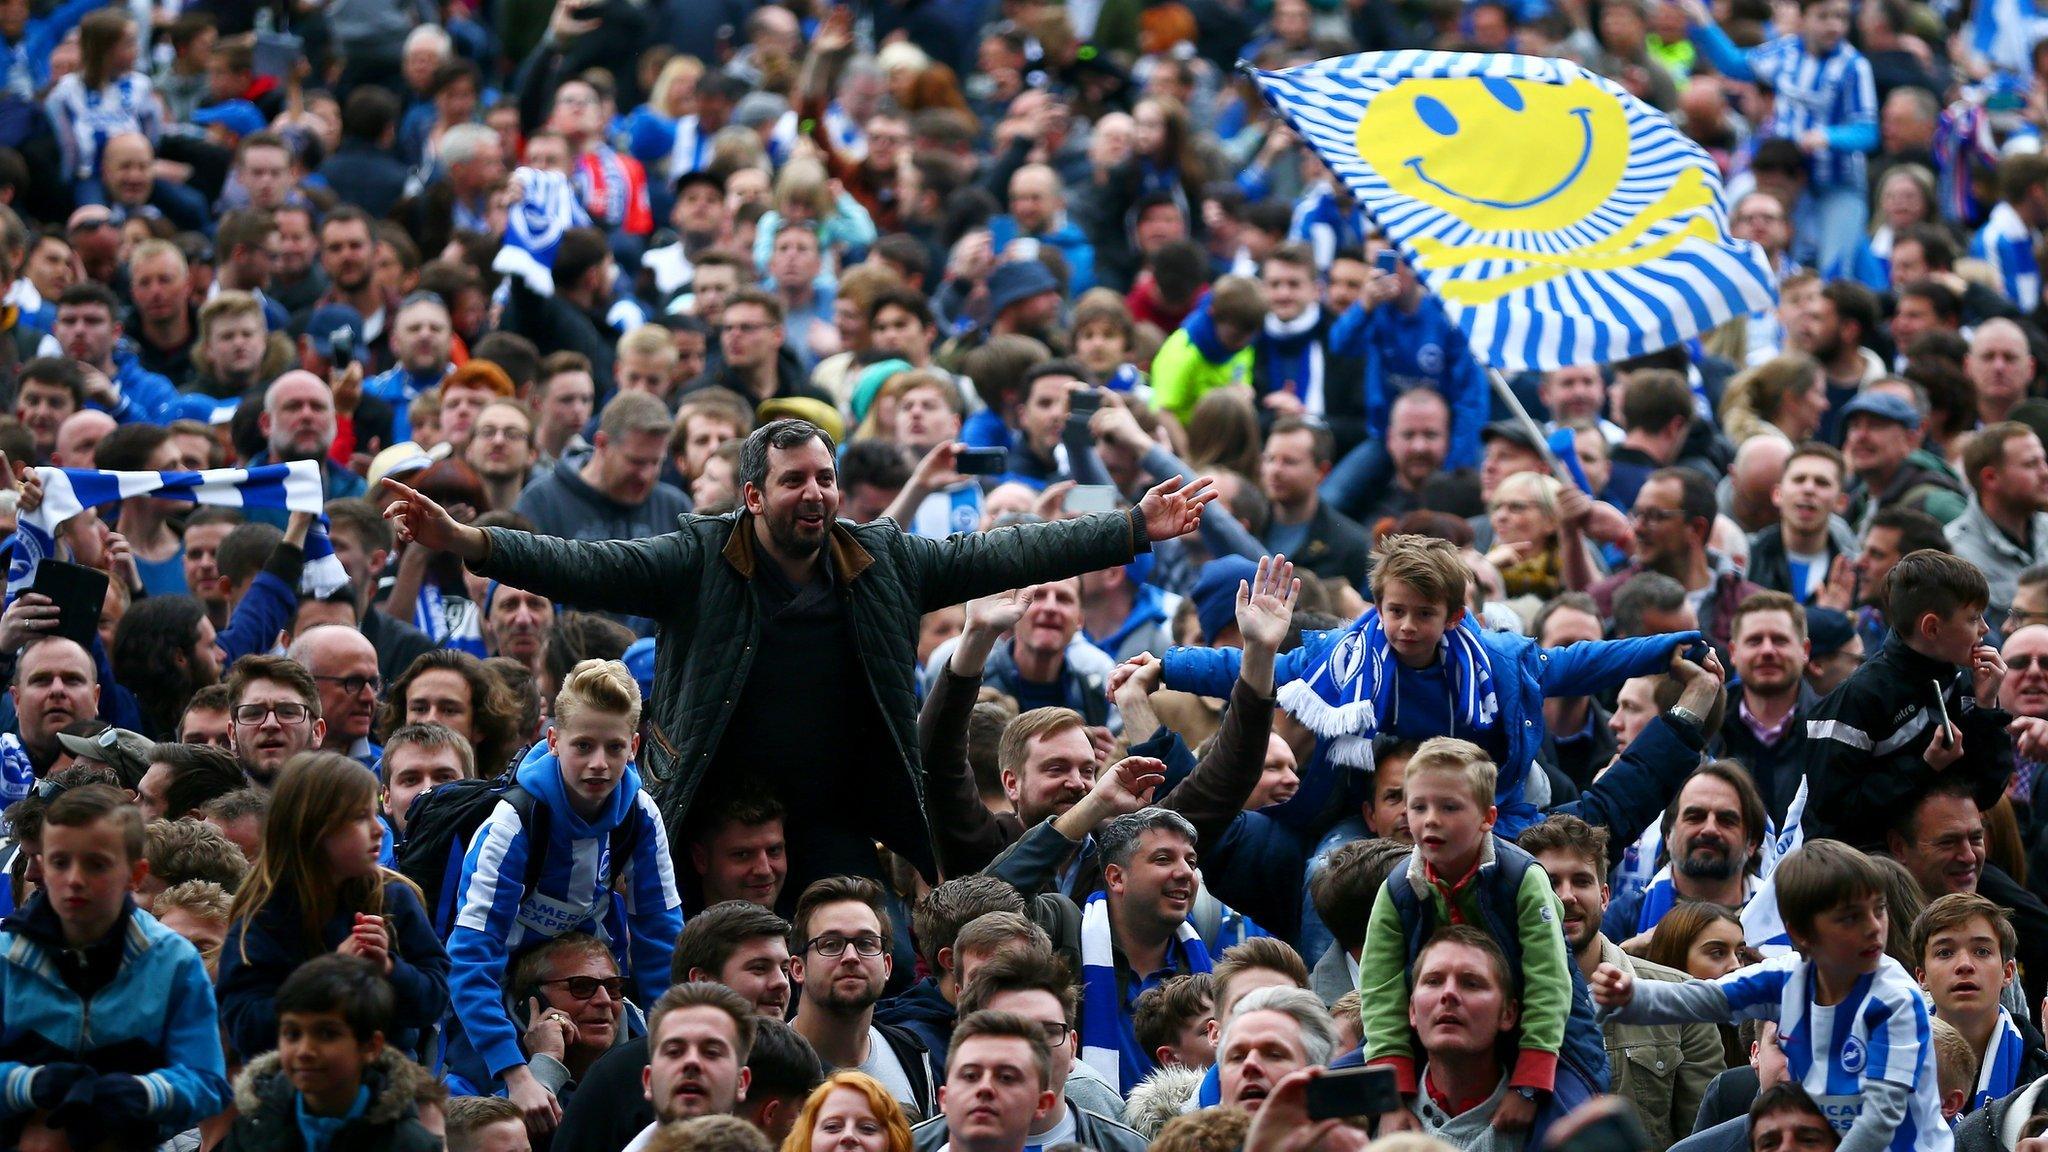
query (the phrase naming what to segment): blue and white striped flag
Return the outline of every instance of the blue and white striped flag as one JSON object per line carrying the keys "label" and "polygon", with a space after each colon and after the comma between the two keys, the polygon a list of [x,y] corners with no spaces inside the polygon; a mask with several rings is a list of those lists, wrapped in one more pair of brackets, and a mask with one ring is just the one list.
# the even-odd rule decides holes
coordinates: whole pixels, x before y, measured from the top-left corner
{"label": "blue and white striped flag", "polygon": [[41,467],[35,470],[43,483],[43,499],[36,511],[19,515],[8,573],[8,599],[29,587],[40,560],[56,555],[55,534],[59,526],[87,509],[142,495],[214,506],[278,509],[321,515],[318,524],[307,536],[301,592],[321,598],[347,585],[348,577],[332,547],[324,514],[324,488],[319,461],[304,460],[242,469],[218,469],[201,472],[111,471]]}
{"label": "blue and white striped flag", "polygon": [[1599,75],[1561,59],[1401,50],[1353,55],[1287,70],[1252,72],[1265,98],[1337,174],[1461,327],[1482,363],[1508,372],[1607,363],[1675,345],[1734,318],[1773,307],[1775,283],[1761,248],[1729,236],[1722,185],[1711,158],[1661,114]]}
{"label": "blue and white striped flag", "polygon": [[1965,30],[1966,41],[1972,55],[1988,63],[2003,75],[2007,87],[2017,86],[2023,93],[2025,84],[2032,75],[2032,49],[2044,35],[2044,22],[2033,0],[1976,0]]}
{"label": "blue and white striped flag", "polygon": [[520,277],[535,294],[546,297],[555,294],[552,270],[558,245],[569,228],[591,226],[590,216],[579,200],[568,177],[549,170],[521,167],[513,174],[522,191],[522,200],[509,212],[503,244],[493,260],[492,271]]}

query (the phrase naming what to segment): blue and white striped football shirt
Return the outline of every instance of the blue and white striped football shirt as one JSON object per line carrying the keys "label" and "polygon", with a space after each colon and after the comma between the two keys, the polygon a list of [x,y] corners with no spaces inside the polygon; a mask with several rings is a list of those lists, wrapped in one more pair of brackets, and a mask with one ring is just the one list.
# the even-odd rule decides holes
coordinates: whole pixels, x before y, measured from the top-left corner
{"label": "blue and white striped football shirt", "polygon": [[112,137],[138,131],[155,143],[161,135],[162,114],[147,75],[132,71],[95,90],[87,90],[78,73],[69,74],[52,89],[45,105],[64,159],[65,170],[78,178],[97,177],[101,152]]}
{"label": "blue and white striped football shirt", "polygon": [[[1875,125],[1878,109],[1872,71],[1866,57],[1845,42],[1824,58],[1811,55],[1798,35],[1784,35],[1748,52],[1750,66],[1757,79],[1771,85],[1775,93],[1772,118],[1765,134],[1797,139],[1808,131],[1857,124]],[[1812,157],[1812,181],[1815,187],[1865,186],[1867,174],[1864,152],[1836,147]]]}
{"label": "blue and white striped football shirt", "polygon": [[1989,263],[1997,274],[2000,289],[2011,302],[2023,309],[2032,309],[2041,299],[2041,276],[2035,253],[2036,236],[2009,202],[2001,201],[1993,207],[1985,224],[1973,240],[1971,251],[1973,256]]}
{"label": "blue and white striped football shirt", "polygon": [[1736,1019],[1776,1019],[1789,1073],[1819,1103],[1838,1133],[1846,1134],[1860,1114],[1865,1082],[1882,1081],[1911,1088],[1911,1104],[1888,1145],[1889,1152],[1950,1152],[1954,1138],[1942,1115],[1927,1000],[1900,964],[1886,955],[1875,972],[1859,979],[1840,1004],[1817,1006],[1812,965],[1798,953],[1788,953],[1726,975],[1716,982]]}

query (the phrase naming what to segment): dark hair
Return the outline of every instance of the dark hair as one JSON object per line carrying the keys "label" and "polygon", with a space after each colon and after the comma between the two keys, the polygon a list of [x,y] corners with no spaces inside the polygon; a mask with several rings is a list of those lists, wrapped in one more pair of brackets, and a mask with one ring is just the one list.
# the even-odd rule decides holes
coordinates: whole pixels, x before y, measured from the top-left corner
{"label": "dark hair", "polygon": [[391,527],[374,505],[365,499],[352,497],[329,500],[325,505],[325,513],[330,521],[330,534],[334,528],[346,528],[354,532],[359,539],[367,562],[369,553],[377,551],[389,551],[395,542]]}
{"label": "dark hair", "polygon": [[456,649],[438,648],[421,653],[389,687],[374,730],[383,738],[408,722],[406,696],[413,681],[428,670],[449,670],[461,675],[470,688],[476,772],[478,778],[492,779],[504,772],[523,748],[518,725],[521,706],[502,682],[473,655]]}
{"label": "dark hair", "polygon": [[1962,305],[1960,296],[1946,284],[1929,278],[1909,283],[1898,291],[1898,297],[1902,302],[1907,296],[1925,300],[1941,321],[1951,325],[1959,324],[1962,316]]}
{"label": "dark hair", "polygon": [[822,442],[828,454],[836,455],[837,445],[830,434],[810,421],[794,418],[784,418],[772,421],[754,430],[742,443],[738,480],[743,485],[751,485],[758,489],[764,488],[767,482],[769,449],[792,450],[815,440]]}
{"label": "dark hair", "polygon": [[187,594],[149,596],[133,604],[116,628],[111,658],[116,680],[129,686],[153,733],[174,733],[178,722],[194,692],[205,685],[200,682],[201,664],[196,655],[200,621],[206,618],[205,606]]}
{"label": "dark hair", "polygon": [[1505,998],[1520,999],[1520,982],[1501,947],[1486,930],[1469,924],[1452,924],[1435,930],[1417,951],[1409,968],[1409,979],[1411,984],[1420,972],[1426,956],[1432,949],[1447,945],[1461,945],[1474,948],[1487,955],[1501,992]]}
{"label": "dark hair", "polygon": [[71,396],[74,409],[82,407],[85,401],[85,388],[83,375],[77,363],[67,357],[40,357],[29,361],[20,370],[17,397],[21,388],[31,382],[65,389]]}
{"label": "dark hair", "polygon": [[1332,463],[1335,455],[1335,443],[1333,435],[1328,426],[1319,420],[1295,416],[1284,416],[1275,421],[1267,438],[1268,445],[1278,435],[1305,431],[1310,437],[1312,457],[1314,463],[1320,466]]}
{"label": "dark hair", "polygon": [[1679,509],[1688,523],[1703,521],[1709,534],[1720,511],[1714,481],[1697,469],[1685,467],[1660,468],[1649,476],[1646,483],[1669,480],[1677,482],[1681,487]]}
{"label": "dark hair", "polygon": [[714,905],[688,918],[672,949],[671,979],[675,984],[687,981],[692,971],[704,972],[707,979],[716,980],[739,947],[748,941],[768,937],[787,939],[791,931],[790,925],[770,909],[745,901],[734,900]]}
{"label": "dark hair", "polygon": [[819,879],[806,887],[797,902],[792,923],[792,939],[796,948],[809,943],[809,920],[813,912],[825,905],[847,902],[855,902],[867,905],[877,918],[879,934],[886,943],[892,936],[892,928],[884,891],[880,885],[868,877],[841,875]]}
{"label": "dark hair", "polygon": [[1838,840],[1821,839],[1808,841],[1779,861],[1773,877],[1777,888],[1782,919],[1788,930],[1803,936],[1811,933],[1817,917],[1851,900],[1884,895],[1888,889],[1883,872],[1870,856]]}
{"label": "dark hair", "polygon": [[1141,994],[1133,1010],[1133,1024],[1136,1037],[1146,1055],[1151,1056],[1161,1047],[1177,1043],[1180,1034],[1195,1021],[1214,1013],[1215,980],[1210,973],[1195,973],[1171,977]]}
{"label": "dark hair", "polygon": [[600,266],[611,253],[603,232],[593,227],[569,228],[560,239],[554,266],[554,276],[558,285],[565,287],[573,287],[591,270]]}
{"label": "dark hair", "polygon": [[71,788],[49,803],[42,816],[42,827],[84,827],[104,819],[114,820],[130,865],[145,858],[145,835],[141,812],[124,794],[111,785],[95,783]]}
{"label": "dark hair", "polygon": [[1622,424],[1631,431],[1662,432],[1675,421],[1691,419],[1694,414],[1694,400],[1689,383],[1682,373],[1661,369],[1640,369],[1620,379]]}
{"label": "dark hair", "polygon": [[[488,361],[502,369],[519,390],[528,388],[538,380],[542,360],[536,345],[529,339],[515,332],[499,330],[486,333],[471,349],[471,359]],[[583,370],[589,371],[587,359]]]}
{"label": "dark hair", "polygon": [[577,664],[589,659],[620,660],[636,638],[632,630],[602,614],[571,611],[559,614],[549,627],[544,652],[544,671],[556,685],[563,683]]}
{"label": "dark hair", "polygon": [[914,289],[902,287],[889,287],[877,292],[871,300],[867,309],[867,320],[872,325],[882,310],[887,307],[898,308],[912,315],[922,327],[931,328],[937,324],[934,314],[926,298]]}
{"label": "dark hair", "polygon": [[800,1098],[809,1095],[823,1079],[825,1074],[821,1059],[808,1040],[787,1023],[773,1018],[759,1018],[757,1022],[752,1046],[745,1062],[749,1074],[748,1099],[757,1102],[765,1097]]}
{"label": "dark hair", "polygon": [[1037,1023],[1013,1013],[983,1010],[964,1016],[955,1027],[949,1047],[949,1061],[963,1051],[967,1041],[981,1037],[1022,1039],[1029,1046],[1041,1091],[1050,1084],[1050,1050],[1043,1028]]}
{"label": "dark hair", "polygon": [[736,1035],[735,1057],[743,1064],[749,1060],[761,1018],[756,1015],[751,1004],[730,988],[714,982],[700,981],[673,984],[647,1012],[647,1034],[651,1041],[658,1033],[663,1020],[671,1011],[698,1006],[713,1007],[727,1014],[734,1024]]}
{"label": "dark hair", "polygon": [[1880,509],[1872,519],[1869,527],[1893,529],[1899,533],[1901,555],[1926,550],[1942,551],[1947,549],[1948,545],[1941,521],[1925,511],[1899,505]]}
{"label": "dark hair", "polygon": [[229,212],[221,218],[215,237],[217,251],[224,258],[231,257],[237,247],[260,248],[267,237],[276,231],[276,224],[270,213],[259,209],[246,209]]}
{"label": "dark hair", "polygon": [[1407,855],[1407,849],[1397,841],[1374,838],[1344,844],[1332,852],[1309,882],[1309,891],[1315,910],[1336,941],[1348,951],[1355,951],[1363,945],[1376,894],[1396,865]]}
{"label": "dark hair", "polygon": [[149,460],[171,436],[170,430],[163,425],[150,423],[132,423],[118,426],[101,439],[93,454],[93,463],[98,469],[122,471],[142,471],[151,469]]}
{"label": "dark hair", "polygon": [[838,482],[841,492],[851,491],[856,485],[864,484],[888,491],[897,491],[908,484],[916,464],[904,446],[877,437],[852,441],[840,452]]}
{"label": "dark hair", "polygon": [[1920,245],[1924,261],[1930,271],[1949,271],[1958,257],[1959,249],[1955,242],[1942,226],[1924,222],[1910,225],[1895,234],[1894,245],[1910,242]]}
{"label": "dark hair", "polygon": [[250,683],[257,681],[270,681],[288,687],[305,702],[311,715],[316,718],[321,717],[321,704],[317,684],[303,665],[287,657],[253,653],[238,658],[230,671],[227,681],[231,709]]}
{"label": "dark hair", "polygon": [[1587,592],[1562,592],[1544,603],[1533,620],[1529,635],[1540,642],[1549,621],[1557,612],[1565,610],[1576,611],[1592,617],[1596,621],[1601,620],[1602,615],[1595,600]]}
{"label": "dark hair", "polygon": [[288,975],[276,993],[275,1009],[280,1019],[287,1014],[342,1014],[358,1043],[389,1030],[395,1011],[395,995],[391,985],[370,961],[357,956],[326,953],[302,963]]}
{"label": "dark hair", "polygon": [[396,123],[402,111],[398,96],[379,85],[363,84],[351,91],[342,108],[341,127],[343,137],[375,144]]}
{"label": "dark hair", "polygon": [[59,310],[68,307],[97,305],[106,308],[116,323],[121,320],[122,311],[119,300],[111,289],[96,281],[86,280],[66,288],[59,296],[56,303]]}
{"label": "dark hair", "polygon": [[[1719,780],[1735,792],[1746,835],[1750,838],[1745,860],[1745,871],[1755,871],[1760,865],[1761,844],[1766,833],[1767,813],[1760,789],[1747,768],[1735,760],[1714,760],[1700,765],[1689,774],[1673,794],[1662,821],[1662,834],[1668,843],[1679,812],[1678,799],[1692,780],[1703,777]],[[1719,725],[1720,717],[1709,717],[1716,729]],[[1674,682],[1672,678],[1667,678],[1666,683]]]}
{"label": "dark hair", "polygon": [[240,583],[250,580],[262,570],[283,538],[283,532],[273,525],[259,522],[245,522],[237,525],[222,539],[216,554],[216,567],[221,577]]}
{"label": "dark hair", "polygon": [[1687,972],[1686,959],[1695,941],[1712,924],[1725,921],[1740,927],[1740,915],[1724,906],[1705,901],[1679,899],[1656,923],[1643,956],[1652,962],[1683,972]]}
{"label": "dark hair", "polygon": [[1789,138],[1772,136],[1758,142],[1751,161],[1751,171],[1806,178],[1809,172],[1809,161],[1797,143]]}
{"label": "dark hair", "polygon": [[1566,814],[1555,814],[1525,830],[1517,840],[1517,845],[1532,856],[1553,851],[1565,851],[1584,857],[1592,863],[1595,874],[1604,880],[1608,870],[1608,832],[1606,828],[1593,827],[1577,816]]}
{"label": "dark hair", "polygon": [[166,818],[174,820],[183,818],[218,797],[248,786],[250,782],[239,761],[230,753],[217,747],[167,742],[158,744],[151,752],[151,762],[162,762],[168,767],[170,776],[164,792]]}
{"label": "dark hair", "polygon": [[985,1009],[989,1000],[1002,993],[1020,991],[1042,991],[1052,995],[1060,1004],[1062,1016],[1070,1026],[1075,1023],[1078,1006],[1078,989],[1064,961],[1057,957],[1027,949],[1013,949],[993,956],[977,968],[971,983],[961,990],[958,1002],[958,1015],[966,1016]]}
{"label": "dark hair", "polygon": [[975,873],[947,880],[924,895],[917,903],[912,914],[912,927],[920,958],[935,976],[941,973],[940,952],[954,947],[960,929],[981,915],[992,912],[1009,912],[1022,915],[1028,910],[1024,899],[1014,886],[995,876]]}
{"label": "dark hair", "polygon": [[1827,283],[1819,294],[1833,305],[1840,323],[1854,322],[1858,327],[1857,344],[1867,344],[1878,332],[1881,310],[1877,297],[1871,290],[1854,281],[1838,280]]}
{"label": "dark hair", "polygon": [[1826,1114],[1801,1084],[1793,1080],[1785,1080],[1762,1090],[1755,1098],[1747,1113],[1752,1129],[1763,1117],[1782,1112],[1798,1112],[1817,1118],[1824,1128],[1831,1133],[1836,1132]]}
{"label": "dark hair", "polygon": [[1944,551],[1925,549],[1906,554],[1894,565],[1886,579],[1884,592],[1887,620],[1903,637],[1911,637],[1917,629],[1919,619],[1929,612],[1945,617],[1965,607],[1983,608],[1990,602],[1986,577],[1977,566]]}

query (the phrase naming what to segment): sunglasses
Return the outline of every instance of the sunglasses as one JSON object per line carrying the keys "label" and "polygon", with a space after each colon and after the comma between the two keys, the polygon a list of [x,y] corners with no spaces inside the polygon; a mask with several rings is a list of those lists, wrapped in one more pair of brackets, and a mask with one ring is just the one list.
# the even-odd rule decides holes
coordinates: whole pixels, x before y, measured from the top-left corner
{"label": "sunglasses", "polygon": [[587,976],[574,976],[554,980],[542,981],[543,986],[558,984],[564,986],[572,998],[581,1001],[592,999],[601,987],[613,1000],[621,998],[623,989],[623,977],[598,978]]}

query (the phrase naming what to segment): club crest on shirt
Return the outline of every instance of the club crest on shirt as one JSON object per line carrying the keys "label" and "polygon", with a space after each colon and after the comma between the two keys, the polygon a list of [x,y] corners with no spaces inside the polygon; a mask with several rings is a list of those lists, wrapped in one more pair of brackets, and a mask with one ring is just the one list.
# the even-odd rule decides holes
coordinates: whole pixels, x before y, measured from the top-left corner
{"label": "club crest on shirt", "polygon": [[1347,684],[1357,675],[1364,661],[1362,634],[1353,630],[1340,637],[1333,649],[1330,659],[1334,680],[1338,684]]}
{"label": "club crest on shirt", "polygon": [[1854,1074],[1860,1073],[1864,1067],[1867,1055],[1864,1043],[1852,1035],[1844,1041],[1839,1065],[1843,1071]]}

